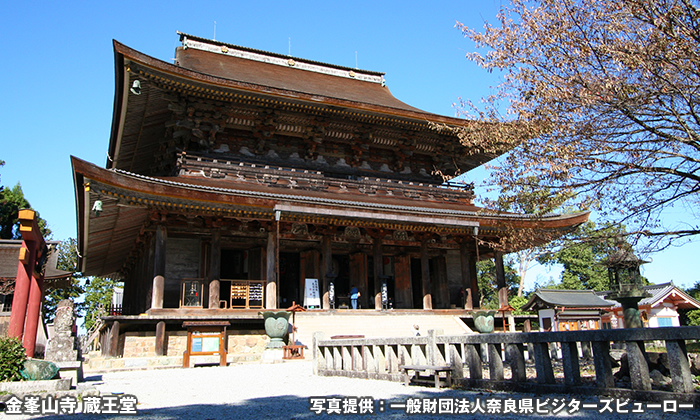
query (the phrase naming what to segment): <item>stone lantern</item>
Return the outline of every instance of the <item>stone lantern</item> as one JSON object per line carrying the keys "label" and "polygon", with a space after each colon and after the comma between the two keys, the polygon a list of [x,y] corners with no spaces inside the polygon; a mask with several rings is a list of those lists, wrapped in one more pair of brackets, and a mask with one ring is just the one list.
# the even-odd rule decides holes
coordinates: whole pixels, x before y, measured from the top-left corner
{"label": "stone lantern", "polygon": [[606,298],[619,302],[623,308],[624,328],[639,328],[643,327],[638,307],[638,302],[644,298],[650,296],[649,292],[644,291],[639,267],[648,262],[641,260],[635,256],[633,252],[626,243],[620,241],[618,244],[618,250],[612,253],[604,263],[608,268],[609,284],[611,293]]}

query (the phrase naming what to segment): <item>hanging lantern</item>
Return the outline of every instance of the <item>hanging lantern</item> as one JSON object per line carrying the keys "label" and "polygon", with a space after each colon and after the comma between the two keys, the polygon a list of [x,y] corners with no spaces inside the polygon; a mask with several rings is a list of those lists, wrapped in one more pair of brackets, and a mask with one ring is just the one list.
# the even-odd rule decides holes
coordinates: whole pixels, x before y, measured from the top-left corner
{"label": "hanging lantern", "polygon": [[103,210],[103,204],[101,200],[96,200],[93,205],[92,210],[93,214],[94,212],[95,217],[99,217]]}

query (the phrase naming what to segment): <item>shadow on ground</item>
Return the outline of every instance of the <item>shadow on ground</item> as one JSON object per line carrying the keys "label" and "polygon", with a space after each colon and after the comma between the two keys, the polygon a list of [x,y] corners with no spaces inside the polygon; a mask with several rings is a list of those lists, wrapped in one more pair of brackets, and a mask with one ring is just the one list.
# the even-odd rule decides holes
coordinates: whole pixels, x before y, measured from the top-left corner
{"label": "shadow on ground", "polygon": [[[290,395],[255,398],[240,404],[227,404],[225,400],[218,404],[194,404],[163,408],[139,408],[136,415],[90,414],[56,415],[31,418],[50,420],[139,419],[167,420],[172,419],[210,420],[229,419],[243,420],[274,419],[295,420],[306,419],[408,419],[468,419],[477,418],[505,420],[527,418],[542,418],[609,419],[613,415],[620,419],[649,419],[670,418],[687,420],[700,418],[700,409],[688,410],[681,410],[677,413],[665,413],[661,410],[647,410],[643,413],[612,413],[593,410],[581,410],[572,414],[567,413],[567,408],[555,414],[550,412],[564,402],[568,403],[576,397],[568,395],[537,396],[522,394],[494,393],[485,392],[476,393],[453,390],[447,390],[438,394],[430,392],[417,392],[411,398],[419,398],[421,410],[427,400],[429,405],[433,400],[438,411],[441,402],[447,404],[442,413],[407,414],[405,408],[391,406],[395,404],[407,404],[407,399],[375,400],[370,396],[357,396],[358,402],[360,398],[371,398],[373,413],[367,412],[361,413],[358,406],[357,413],[330,414],[326,411],[318,414],[311,410],[313,405],[309,398]],[[500,413],[488,412],[488,400],[500,400],[501,408],[506,404],[504,400],[515,400],[517,405],[521,399],[531,399],[535,404],[538,398],[542,401],[547,400],[550,414],[540,414]],[[354,396],[320,396],[321,402],[317,403],[327,411],[330,406],[331,400],[335,397],[341,413],[345,410],[343,398],[350,398]],[[459,401],[468,400],[470,410],[478,398],[484,412],[466,413],[458,412]],[[587,398],[586,403],[599,402],[598,398]],[[631,411],[632,405],[622,407]],[[13,418],[7,414],[5,418]]]}

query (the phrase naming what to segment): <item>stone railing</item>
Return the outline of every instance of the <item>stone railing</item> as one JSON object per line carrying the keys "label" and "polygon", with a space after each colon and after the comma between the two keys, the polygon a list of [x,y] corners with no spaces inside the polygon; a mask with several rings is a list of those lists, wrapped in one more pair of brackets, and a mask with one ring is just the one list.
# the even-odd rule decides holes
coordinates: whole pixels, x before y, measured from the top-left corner
{"label": "stone railing", "polygon": [[[699,394],[695,393],[686,348],[686,340],[700,340],[700,327],[670,327],[664,328],[615,329],[590,331],[476,334],[453,336],[438,335],[435,330],[430,330],[427,336],[386,338],[327,340],[317,333],[314,337],[313,351],[314,373],[321,376],[341,376],[398,381],[403,381],[402,365],[453,366],[452,378],[464,387],[509,390],[524,392],[556,392],[586,394],[600,394],[647,400],[673,397],[679,400],[700,402]],[[648,365],[645,357],[644,342],[665,341],[673,392],[652,391]],[[629,369],[630,388],[616,388],[610,352],[612,342],[621,343],[626,351]],[[582,380],[579,350],[579,342],[586,348],[592,348],[595,381],[591,383]],[[551,343],[560,348],[563,380],[556,378],[550,352]],[[534,357],[535,379],[528,380],[526,372],[526,357]],[[489,379],[484,379],[484,365],[488,367]],[[510,380],[505,380],[507,368],[510,370]]]}

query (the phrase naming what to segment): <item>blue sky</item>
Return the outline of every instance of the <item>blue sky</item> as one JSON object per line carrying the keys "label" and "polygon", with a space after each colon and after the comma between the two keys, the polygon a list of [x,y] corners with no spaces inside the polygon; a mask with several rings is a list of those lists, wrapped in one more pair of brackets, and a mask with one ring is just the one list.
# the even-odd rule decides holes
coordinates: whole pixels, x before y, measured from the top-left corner
{"label": "blue sky", "polygon": [[[0,19],[4,40],[0,44],[0,75],[4,83],[0,87],[0,158],[7,163],[0,170],[0,185],[12,186],[19,182],[32,206],[48,221],[56,240],[76,236],[75,197],[70,164],[70,155],[101,165],[105,164],[110,131],[114,90],[114,61],[112,38],[160,60],[170,61],[179,42],[177,31],[253,48],[346,66],[385,72],[387,85],[398,99],[423,110],[449,116],[455,116],[454,104],[461,97],[478,101],[498,82],[497,75],[487,73],[464,57],[473,47],[454,26],[457,20],[474,27],[482,27],[484,20],[494,22],[500,0],[436,1],[326,1],[307,2],[275,1],[209,1],[187,2],[175,1],[5,2]],[[655,284],[671,280],[686,287],[700,280],[699,244],[694,243],[653,255],[654,262],[644,267],[644,274]],[[528,286],[559,274],[540,267],[528,274]],[[478,171],[469,177],[478,183],[483,180],[484,172]],[[685,211],[678,209],[667,217],[682,217]]]}

